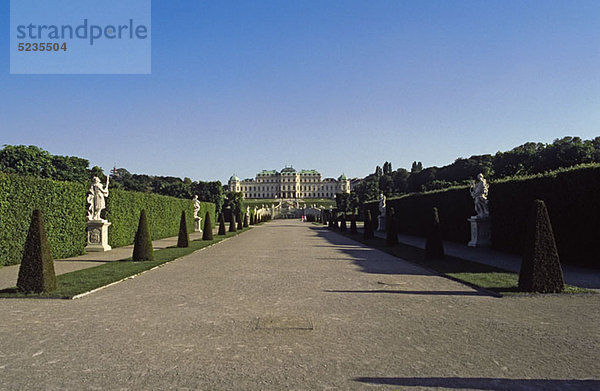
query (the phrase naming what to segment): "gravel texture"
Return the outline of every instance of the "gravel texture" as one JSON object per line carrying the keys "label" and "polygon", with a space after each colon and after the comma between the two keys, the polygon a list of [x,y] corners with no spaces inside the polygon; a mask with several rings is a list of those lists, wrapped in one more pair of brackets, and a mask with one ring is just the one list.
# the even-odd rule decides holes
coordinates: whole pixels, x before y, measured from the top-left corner
{"label": "gravel texture", "polygon": [[0,299],[0,390],[273,390],[388,389],[583,390],[600,389],[600,295],[558,295],[494,298],[309,223],[275,221],[139,276],[78,300]]}

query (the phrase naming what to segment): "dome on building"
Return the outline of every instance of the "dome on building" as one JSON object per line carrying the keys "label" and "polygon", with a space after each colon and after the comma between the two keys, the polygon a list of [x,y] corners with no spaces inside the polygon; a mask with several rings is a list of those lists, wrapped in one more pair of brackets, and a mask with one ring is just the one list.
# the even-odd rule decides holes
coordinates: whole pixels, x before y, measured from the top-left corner
{"label": "dome on building", "polygon": [[240,181],[240,180],[235,174],[231,176],[229,180],[230,182],[233,181]]}
{"label": "dome on building", "polygon": [[283,169],[281,171],[282,174],[287,173],[289,174],[296,173],[296,171],[293,167],[289,166],[291,167],[286,167]]}
{"label": "dome on building", "polygon": [[348,178],[344,175],[346,174],[342,174],[338,179],[338,181],[346,181],[347,179]]}

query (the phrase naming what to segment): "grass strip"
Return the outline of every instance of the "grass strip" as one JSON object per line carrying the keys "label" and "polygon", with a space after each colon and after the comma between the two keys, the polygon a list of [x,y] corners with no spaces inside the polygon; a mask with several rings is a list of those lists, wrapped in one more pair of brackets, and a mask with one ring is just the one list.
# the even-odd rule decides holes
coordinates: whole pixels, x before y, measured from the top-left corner
{"label": "grass strip", "polygon": [[207,241],[200,239],[191,241],[186,248],[171,247],[154,251],[154,261],[132,262],[131,258],[110,262],[97,266],[63,274],[57,276],[57,289],[51,292],[43,293],[26,293],[20,292],[15,288],[0,290],[0,298],[49,298],[70,299],[78,295],[110,284],[138,274],[142,272],[167,263],[176,259],[234,236],[235,236],[252,228],[248,227],[234,232],[229,232],[224,236],[216,236],[213,240]]}
{"label": "grass strip", "polygon": [[[513,272],[489,265],[471,261],[456,257],[447,255],[442,259],[430,259],[426,258],[424,249],[402,243],[390,247],[385,245],[385,238],[364,239],[362,234],[353,234],[335,231],[334,232],[347,237],[366,245],[416,264],[433,270],[443,275],[476,288],[482,288],[500,295],[511,294],[532,294],[528,292],[519,292],[518,287],[518,273]],[[565,288],[562,293],[570,294],[577,293],[598,293],[593,290],[565,284]]]}

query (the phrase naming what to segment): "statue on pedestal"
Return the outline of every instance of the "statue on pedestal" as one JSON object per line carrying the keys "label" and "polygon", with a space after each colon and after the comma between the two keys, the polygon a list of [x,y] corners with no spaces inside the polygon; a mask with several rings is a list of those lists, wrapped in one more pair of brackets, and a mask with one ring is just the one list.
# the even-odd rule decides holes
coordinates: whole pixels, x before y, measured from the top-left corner
{"label": "statue on pedestal", "polygon": [[489,217],[488,200],[487,198],[489,186],[482,173],[477,175],[478,182],[471,180],[470,193],[474,200],[474,207],[477,214],[468,219],[471,227],[471,239],[467,246],[474,247],[489,247],[491,244],[491,225]]}
{"label": "statue on pedestal", "polygon": [[194,210],[193,215],[194,219],[198,218],[198,213],[200,210],[200,202],[197,195],[194,195],[193,200],[193,206]]}
{"label": "statue on pedestal", "polygon": [[88,208],[88,213],[87,215],[88,221],[95,220],[103,220],[101,217],[101,211],[106,207],[105,199],[109,194],[108,188],[109,182],[109,178],[107,175],[106,181],[106,185],[104,186],[100,183],[100,179],[98,177],[94,177],[91,184],[87,198],[87,202],[90,204]]}
{"label": "statue on pedestal", "polygon": [[89,204],[87,216],[88,221],[86,225],[87,227],[87,245],[85,250],[89,252],[98,251],[108,251],[112,249],[108,242],[108,227],[112,224],[106,220],[101,218],[101,212],[106,206],[105,198],[109,195],[108,187],[109,185],[109,177],[106,178],[106,183],[103,187],[98,177],[94,177],[87,196],[87,201]]}
{"label": "statue on pedestal", "polygon": [[386,197],[382,192],[380,195],[378,208],[380,213],[378,217],[378,226],[377,231],[385,231],[386,223]]}
{"label": "statue on pedestal", "polygon": [[471,181],[470,194],[474,200],[474,204],[475,210],[477,214],[477,218],[482,218],[489,217],[488,201],[487,199],[489,186],[487,182],[482,173],[477,175],[478,182],[476,184],[472,179]]}

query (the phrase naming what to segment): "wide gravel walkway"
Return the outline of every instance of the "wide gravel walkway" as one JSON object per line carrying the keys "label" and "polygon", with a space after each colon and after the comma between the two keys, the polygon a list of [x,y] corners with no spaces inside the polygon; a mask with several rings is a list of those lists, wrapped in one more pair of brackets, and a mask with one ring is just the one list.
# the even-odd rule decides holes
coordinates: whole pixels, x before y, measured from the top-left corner
{"label": "wide gravel walkway", "polygon": [[276,221],[253,229],[224,242],[78,300],[0,299],[0,390],[250,390],[403,389],[572,390],[600,389],[600,295],[558,295],[493,298],[314,225],[295,221]]}

